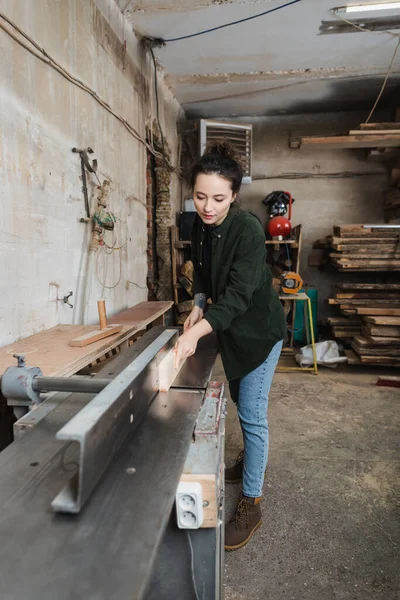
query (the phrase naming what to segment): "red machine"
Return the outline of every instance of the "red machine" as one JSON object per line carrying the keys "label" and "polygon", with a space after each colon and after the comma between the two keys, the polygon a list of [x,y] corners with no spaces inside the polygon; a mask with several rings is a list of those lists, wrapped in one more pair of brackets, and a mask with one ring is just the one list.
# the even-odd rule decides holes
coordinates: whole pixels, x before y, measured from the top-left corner
{"label": "red machine", "polygon": [[[292,214],[292,204],[294,200],[289,192],[279,191],[274,191],[267,196],[263,201],[263,202],[268,208],[270,219],[268,222],[267,228],[268,234],[272,237],[280,237],[284,238],[289,236],[291,232],[291,225],[290,221]],[[288,211],[288,218],[285,216]]]}

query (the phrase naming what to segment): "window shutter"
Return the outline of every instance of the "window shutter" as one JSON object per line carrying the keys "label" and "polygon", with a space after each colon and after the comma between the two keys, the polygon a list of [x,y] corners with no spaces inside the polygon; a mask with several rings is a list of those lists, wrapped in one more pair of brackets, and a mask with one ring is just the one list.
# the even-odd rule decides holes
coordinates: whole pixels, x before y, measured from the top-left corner
{"label": "window shutter", "polygon": [[200,124],[200,154],[203,154],[207,143],[210,142],[225,139],[229,142],[241,158],[244,174],[242,181],[244,183],[252,183],[252,125],[236,124],[226,122],[201,119]]}

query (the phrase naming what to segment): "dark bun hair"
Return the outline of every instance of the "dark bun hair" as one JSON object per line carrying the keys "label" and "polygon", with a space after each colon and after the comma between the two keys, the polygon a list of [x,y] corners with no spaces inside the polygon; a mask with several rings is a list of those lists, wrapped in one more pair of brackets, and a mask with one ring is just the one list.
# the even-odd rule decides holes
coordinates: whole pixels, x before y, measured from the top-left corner
{"label": "dark bun hair", "polygon": [[225,139],[221,139],[216,141],[210,142],[207,145],[204,153],[201,157],[193,166],[190,173],[189,183],[193,190],[198,174],[216,174],[226,179],[230,182],[232,191],[235,195],[239,192],[243,176],[243,170],[240,158],[230,143]]}

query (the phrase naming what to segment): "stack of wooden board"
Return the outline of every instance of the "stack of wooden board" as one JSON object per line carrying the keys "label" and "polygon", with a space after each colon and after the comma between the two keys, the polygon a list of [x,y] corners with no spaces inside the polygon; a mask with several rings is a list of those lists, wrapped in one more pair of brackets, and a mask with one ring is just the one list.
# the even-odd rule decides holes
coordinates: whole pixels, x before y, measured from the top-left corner
{"label": "stack of wooden board", "polygon": [[355,355],[349,351],[347,351],[349,362],[363,364],[400,367],[400,317],[367,316],[363,318],[365,323],[362,329],[362,336],[355,337],[351,345]]}
{"label": "stack of wooden board", "polygon": [[391,272],[400,271],[400,227],[393,225],[372,227],[361,225],[342,225],[333,227],[333,235],[321,240],[317,240],[313,245],[313,249],[309,257],[309,266],[321,266],[329,263],[336,269],[342,272]]}
{"label": "stack of wooden board", "polygon": [[362,364],[392,366],[400,366],[400,284],[363,283],[359,284],[337,284],[337,290],[334,298],[329,298],[329,304],[339,306],[342,317],[333,317],[328,320],[332,327],[332,333],[339,342],[351,345],[352,350],[347,350],[346,354],[350,364]]}
{"label": "stack of wooden board", "polygon": [[367,227],[360,225],[345,225],[333,227],[333,235],[330,241],[331,250],[329,256],[331,264],[340,271],[400,271],[400,228],[392,227],[381,228]]}

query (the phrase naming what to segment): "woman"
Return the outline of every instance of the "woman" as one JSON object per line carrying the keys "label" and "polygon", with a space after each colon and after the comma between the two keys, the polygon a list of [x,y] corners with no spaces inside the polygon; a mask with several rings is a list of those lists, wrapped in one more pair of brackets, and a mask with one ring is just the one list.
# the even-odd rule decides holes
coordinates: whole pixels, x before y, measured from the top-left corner
{"label": "woman", "polygon": [[[239,208],[236,201],[243,175],[242,167],[227,143],[217,143],[210,147],[194,166],[191,173],[191,183],[197,215],[192,234],[192,246],[194,307],[185,324],[184,331],[175,348],[177,362],[195,353],[198,340],[213,331],[217,333],[221,355],[232,398],[236,404],[244,441],[244,451],[239,455],[235,465],[224,473],[226,483],[242,482],[242,490],[235,513],[225,528],[225,550],[233,550],[243,547],[261,524],[261,498],[268,453],[268,430],[267,417],[268,395],[286,332],[286,325],[282,306],[272,286],[272,277],[266,262],[265,235],[260,222],[253,216]],[[208,297],[212,302],[206,310]]]}

